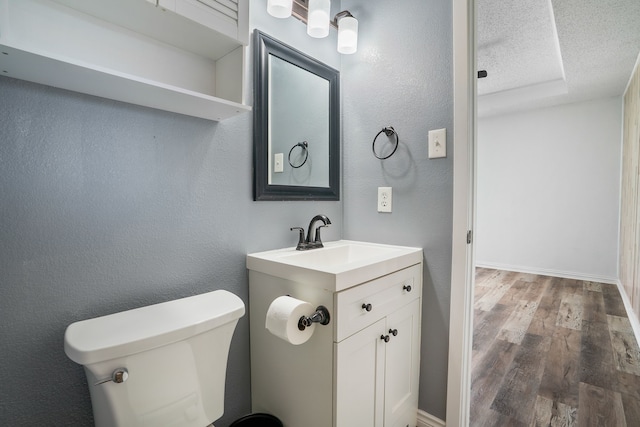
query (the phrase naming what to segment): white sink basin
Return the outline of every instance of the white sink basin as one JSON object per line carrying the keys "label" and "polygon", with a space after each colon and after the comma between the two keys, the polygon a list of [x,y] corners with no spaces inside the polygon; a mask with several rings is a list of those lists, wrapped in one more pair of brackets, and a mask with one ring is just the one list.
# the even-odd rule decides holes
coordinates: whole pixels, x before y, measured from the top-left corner
{"label": "white sink basin", "polygon": [[251,254],[247,255],[247,269],[260,272],[285,279],[306,283],[333,291],[339,291],[380,276],[422,262],[422,250],[418,248],[341,240],[325,243],[325,248],[297,251],[294,247]]}

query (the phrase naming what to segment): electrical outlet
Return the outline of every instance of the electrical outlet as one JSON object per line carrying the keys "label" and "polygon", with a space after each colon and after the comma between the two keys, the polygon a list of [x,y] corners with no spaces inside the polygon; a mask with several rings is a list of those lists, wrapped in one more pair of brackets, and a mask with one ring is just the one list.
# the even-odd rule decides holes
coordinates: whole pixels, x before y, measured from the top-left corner
{"label": "electrical outlet", "polygon": [[378,212],[392,212],[392,187],[378,187],[378,203],[377,201],[378,208]]}
{"label": "electrical outlet", "polygon": [[282,173],[283,171],[283,153],[276,153],[274,157],[274,173]]}
{"label": "electrical outlet", "polygon": [[428,158],[439,158],[446,157],[446,129],[430,130],[428,136]]}

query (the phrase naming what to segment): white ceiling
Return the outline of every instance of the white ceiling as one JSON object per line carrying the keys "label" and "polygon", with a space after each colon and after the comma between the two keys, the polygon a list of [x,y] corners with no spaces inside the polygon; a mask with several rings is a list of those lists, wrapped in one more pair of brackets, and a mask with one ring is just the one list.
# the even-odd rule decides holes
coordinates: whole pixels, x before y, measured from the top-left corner
{"label": "white ceiling", "polygon": [[485,116],[513,111],[622,95],[627,85],[640,51],[640,0],[477,0],[477,70],[487,70],[488,77],[478,80],[478,116]]}

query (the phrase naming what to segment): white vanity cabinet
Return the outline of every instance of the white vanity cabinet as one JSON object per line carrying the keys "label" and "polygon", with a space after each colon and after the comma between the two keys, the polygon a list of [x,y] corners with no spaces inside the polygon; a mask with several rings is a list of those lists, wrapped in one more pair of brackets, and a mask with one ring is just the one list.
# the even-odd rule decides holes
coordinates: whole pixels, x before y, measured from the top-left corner
{"label": "white vanity cabinet", "polygon": [[[411,259],[397,265],[397,269],[363,282],[336,289],[340,274],[327,274],[325,283],[317,278],[306,282],[302,273],[297,277],[284,278],[251,269],[252,263],[248,260],[250,288],[250,320],[253,412],[271,412],[283,421],[285,427],[352,427],[356,426],[387,427],[415,427],[417,421],[422,285],[422,251],[418,249]],[[331,320],[327,326],[316,324],[314,333],[307,343],[296,346],[274,336],[265,329],[265,316],[271,302],[282,294],[310,302],[314,306],[323,305],[329,309]]]}
{"label": "white vanity cabinet", "polygon": [[335,361],[336,427],[363,425],[379,427],[415,426],[417,413],[420,329],[421,285],[421,266],[414,266],[336,294],[337,328],[337,339],[334,343]]}
{"label": "white vanity cabinet", "polygon": [[223,120],[251,109],[245,103],[244,84],[245,50],[249,35],[249,0],[0,0],[0,68],[2,75],[125,102],[212,120]]}

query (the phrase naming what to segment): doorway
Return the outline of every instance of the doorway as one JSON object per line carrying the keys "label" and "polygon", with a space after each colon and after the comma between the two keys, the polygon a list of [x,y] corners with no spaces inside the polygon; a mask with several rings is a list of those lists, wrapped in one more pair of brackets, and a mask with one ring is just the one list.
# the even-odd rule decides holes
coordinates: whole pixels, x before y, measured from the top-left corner
{"label": "doorway", "polygon": [[[453,0],[454,53],[454,216],[450,336],[449,377],[447,403],[447,425],[469,425],[469,389],[472,323],[471,317],[473,301],[473,270],[475,265],[473,245],[467,245],[467,232],[474,229],[475,212],[474,197],[476,171],[474,162],[476,145],[476,104],[475,75],[476,71],[475,34],[476,17],[474,0]],[[627,21],[635,13],[626,13],[623,21]],[[568,6],[572,2],[562,2]],[[638,42],[630,45],[638,47]]]}

